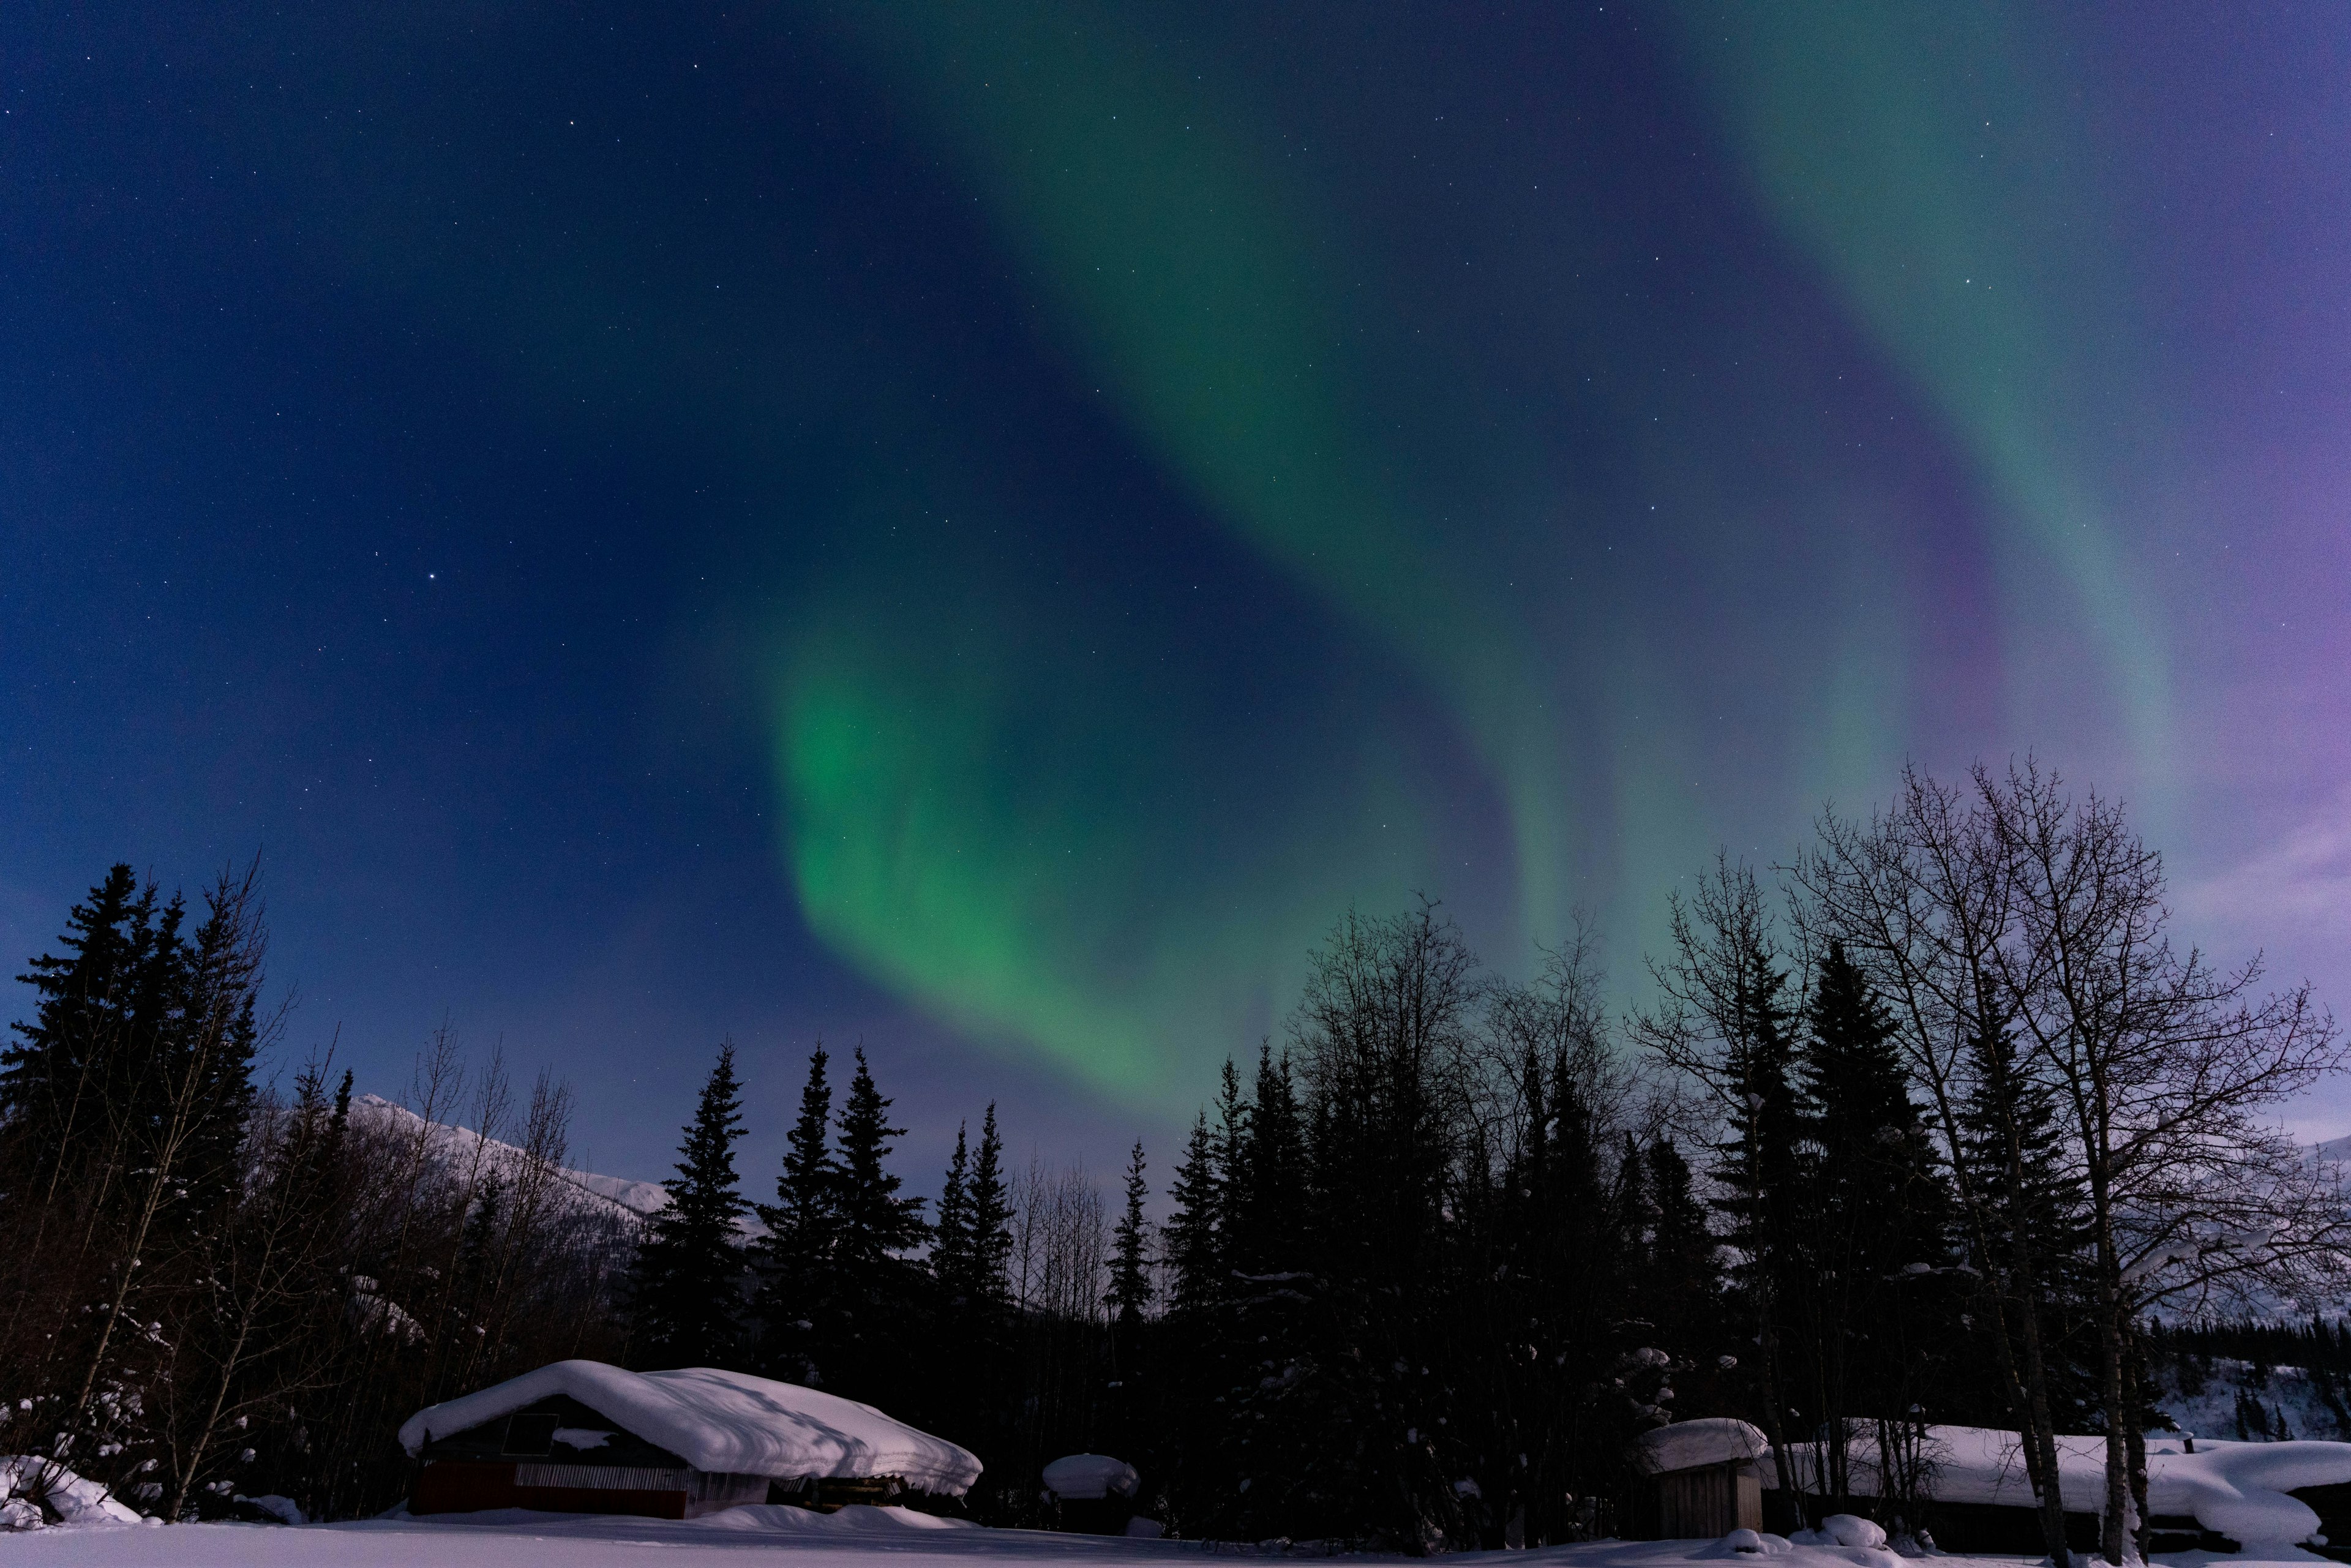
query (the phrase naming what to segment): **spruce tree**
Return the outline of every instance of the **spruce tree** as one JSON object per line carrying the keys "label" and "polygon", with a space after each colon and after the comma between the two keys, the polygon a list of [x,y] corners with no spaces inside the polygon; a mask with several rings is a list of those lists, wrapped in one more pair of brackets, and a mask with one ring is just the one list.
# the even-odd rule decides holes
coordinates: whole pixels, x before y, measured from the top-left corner
{"label": "spruce tree", "polygon": [[1196,1116],[1167,1190],[1172,1210],[1161,1228],[1161,1254],[1168,1268],[1163,1362],[1156,1458],[1175,1497],[1199,1500],[1184,1528],[1195,1534],[1214,1508],[1221,1508],[1231,1473],[1218,1422],[1214,1418],[1226,1392],[1214,1370],[1218,1355],[1219,1326],[1215,1316],[1223,1272],[1217,1217],[1221,1205],[1214,1136],[1204,1108]]}
{"label": "spruce tree", "polygon": [[929,1293],[935,1315],[917,1359],[934,1369],[925,1386],[903,1393],[911,1417],[931,1411],[937,1430],[952,1432],[998,1475],[1025,1461],[1012,1436],[1020,1405],[1007,1276],[1010,1238],[1009,1198],[1003,1177],[1001,1143],[992,1103],[987,1109],[976,1150],[961,1126],[944,1185],[931,1252]]}
{"label": "spruce tree", "polygon": [[[1471,1385],[1452,1420],[1484,1431],[1461,1433],[1479,1493],[1463,1503],[1464,1522],[1489,1545],[1573,1540],[1573,1497],[1614,1482],[1617,1453],[1649,1417],[1667,1381],[1653,1353],[1661,1337],[1629,1266],[1643,1245],[1646,1180],[1599,1134],[1602,1120],[1589,1098],[1572,1040],[1542,1026],[1559,1021],[1531,997],[1501,998],[1519,1056],[1507,1079],[1516,1103],[1493,1156],[1475,1147],[1464,1163],[1452,1205],[1470,1217],[1447,1254],[1454,1298],[1447,1303],[1461,1363],[1456,1375]],[[1638,1350],[1649,1357],[1626,1364],[1625,1353]]]}
{"label": "spruce tree", "polygon": [[[2091,1236],[2085,1184],[2062,1127],[2056,1091],[2035,1075],[2011,1028],[1987,1001],[1968,1046],[1970,1079],[1960,1112],[1960,1155],[1990,1231],[1991,1255],[1975,1260],[1987,1287],[2003,1290],[2011,1329],[2022,1334],[2022,1314],[2032,1313],[2032,1345],[2019,1344],[2023,1357],[2037,1355],[2055,1430],[2079,1430],[2091,1419],[2097,1395],[2089,1340],[2094,1287],[2089,1270]],[[2014,1420],[2013,1412],[1996,1408],[1972,1413],[1977,1419]]]}
{"label": "spruce tree", "polygon": [[[1669,1384],[1656,1357],[1656,1327],[1634,1303],[1632,1259],[1639,1245],[1626,1215],[1646,1197],[1637,1173],[1629,1194],[1609,1176],[1610,1150],[1598,1135],[1601,1117],[1565,1052],[1554,1055],[1548,1072],[1549,1136],[1538,1146],[1526,1228],[1534,1243],[1525,1262],[1540,1297],[1534,1329],[1539,1342],[1550,1345],[1569,1397],[1549,1445],[1566,1475],[1607,1478],[1639,1431],[1667,1420],[1658,1396]],[[1569,1521],[1541,1507],[1536,1521],[1546,1539],[1563,1539]],[[1604,1388],[1612,1392],[1578,1398],[1583,1390]]]}
{"label": "spruce tree", "polygon": [[837,1234],[832,1255],[843,1311],[838,1321],[841,1336],[830,1352],[841,1364],[839,1391],[876,1403],[888,1403],[902,1383],[904,1362],[897,1348],[914,1328],[921,1269],[904,1256],[927,1238],[921,1197],[901,1196],[902,1180],[884,1163],[903,1128],[888,1124],[889,1098],[880,1093],[861,1047],[854,1053],[856,1069],[837,1121]]}
{"label": "spruce tree", "polygon": [[1008,1305],[1009,1199],[1002,1172],[1002,1147],[992,1103],[987,1109],[977,1153],[970,1151],[967,1129],[961,1125],[940,1197],[930,1263],[945,1310],[973,1333],[978,1333],[986,1320],[1000,1316]]}
{"label": "spruce tree", "polygon": [[721,1044],[716,1064],[701,1092],[694,1120],[684,1128],[675,1176],[663,1184],[671,1201],[646,1221],[632,1276],[631,1300],[635,1322],[631,1353],[640,1366],[730,1365],[739,1351],[741,1285],[745,1260],[737,1223],[751,1207],[740,1196],[732,1147],[744,1133],[733,1044]]}
{"label": "spruce tree", "polygon": [[1148,1193],[1144,1149],[1139,1139],[1131,1150],[1120,1217],[1113,1231],[1109,1287],[1102,1299],[1111,1314],[1109,1337],[1110,1372],[1098,1420],[1102,1434],[1114,1446],[1107,1450],[1156,1467],[1165,1455],[1165,1423],[1152,1417],[1157,1382],[1151,1375],[1145,1312],[1154,1297],[1148,1225],[1143,1207]]}
{"label": "spruce tree", "polygon": [[250,873],[241,889],[225,879],[207,894],[206,915],[187,946],[185,972],[178,986],[176,1028],[164,1031],[164,1048],[150,1070],[161,1095],[152,1114],[183,1124],[172,1161],[177,1167],[172,1205],[174,1219],[193,1233],[215,1239],[235,1198],[243,1176],[240,1156],[254,1098],[252,1074],[262,1035],[256,1013],[264,947]]}
{"label": "spruce tree", "polygon": [[35,988],[34,1018],[10,1025],[18,1040],[0,1052],[0,1124],[11,1140],[40,1145],[54,1157],[74,1145],[77,1134],[99,1110],[94,1075],[107,1046],[120,1037],[141,935],[152,924],[153,889],[141,895],[130,866],[118,862],[90,892],[88,903],[72,905],[59,944],[65,956],[43,955],[33,959],[19,981]]}
{"label": "spruce tree", "polygon": [[1133,1147],[1126,1175],[1123,1214],[1113,1231],[1110,1284],[1103,1301],[1111,1308],[1122,1346],[1131,1347],[1138,1337],[1145,1311],[1155,1293],[1149,1270],[1147,1227],[1143,1206],[1148,1192],[1144,1149],[1139,1139]]}
{"label": "spruce tree", "polygon": [[[1471,1074],[1480,994],[1474,955],[1432,904],[1392,918],[1344,917],[1312,957],[1287,1042],[1301,1084],[1311,1179],[1304,1191],[1313,1242],[1311,1319],[1326,1353],[1297,1365],[1298,1435],[1313,1445],[1284,1512],[1300,1529],[1384,1532],[1410,1551],[1433,1551],[1464,1540],[1473,1504],[1457,1483],[1475,1467],[1469,1405],[1454,1366],[1462,1338],[1444,1310],[1451,1261],[1466,1240],[1459,1178],[1468,1127],[1459,1092]],[[1340,1448],[1326,1440],[1331,1431],[1395,1434],[1400,1428],[1416,1436]],[[1250,1505],[1238,1521],[1248,1529],[1271,1522]],[[1289,1366],[1259,1373],[1288,1379]]]}
{"label": "spruce tree", "polygon": [[140,887],[127,864],[116,864],[83,904],[72,906],[59,944],[64,956],[42,954],[19,978],[36,993],[34,1017],[11,1025],[18,1041],[0,1052],[0,1148],[11,1189],[35,1198],[43,1218],[32,1240],[37,1252],[58,1229],[66,1209],[103,1216],[129,1201],[128,1173],[152,1165],[145,1151],[159,1124],[162,1081],[157,1058],[184,1009],[188,960],[180,928],[185,910],[177,897],[159,908],[154,886]]}
{"label": "spruce tree", "polygon": [[1790,1396],[1797,1386],[1787,1343],[1791,1321],[1809,1301],[1808,1202],[1804,1120],[1795,1081],[1795,1015],[1785,995],[1789,977],[1757,930],[1749,926],[1726,934],[1735,949],[1724,1077],[1734,1116],[1728,1138],[1716,1145],[1715,1179],[1722,1195],[1716,1202],[1728,1221],[1725,1239],[1737,1260],[1729,1277],[1740,1315],[1751,1328],[1754,1354],[1751,1366],[1765,1431],[1782,1452],[1803,1407]]}
{"label": "spruce tree", "polygon": [[1896,1043],[1893,1021],[1840,943],[1832,942],[1819,973],[1808,1013],[1810,1030],[1802,1067],[1802,1088],[1820,1159],[1813,1196],[1823,1228],[1849,1252],[1855,1270],[1875,1280],[1921,1261],[1937,1268],[1947,1262],[1952,1236],[1952,1207],[1918,1107],[1909,1095],[1909,1076]]}
{"label": "spruce tree", "polygon": [[86,1081],[99,1094],[106,1135],[89,1148],[79,1190],[59,1188],[82,1213],[78,1258],[101,1264],[99,1294],[50,1345],[78,1362],[61,1422],[60,1454],[120,1457],[150,1438],[152,1422],[138,1386],[168,1374],[169,1333],[128,1332],[141,1319],[182,1332],[181,1313],[200,1317],[222,1269],[235,1204],[243,1188],[242,1150],[253,1093],[250,1072],[259,1037],[255,1010],[266,946],[255,871],[240,878],[225,873],[207,894],[205,917],[192,942],[178,935],[184,906],[176,897],[148,925],[143,896],[131,921],[127,1013],[118,1011],[89,1051]]}
{"label": "spruce tree", "polygon": [[1241,1229],[1240,1211],[1249,1206],[1249,1194],[1242,1173],[1248,1162],[1249,1103],[1243,1092],[1236,1063],[1228,1057],[1222,1065],[1217,1104],[1217,1117],[1212,1148],[1217,1177],[1215,1186],[1218,1206],[1216,1222],[1218,1232],[1226,1239],[1228,1266],[1238,1266],[1234,1244]]}
{"label": "spruce tree", "polygon": [[1642,1320],[1656,1326],[1660,1322],[1641,1288],[1651,1278],[1655,1239],[1658,1219],[1656,1196],[1646,1155],[1631,1131],[1624,1132],[1613,1196],[1621,1262],[1639,1295]]}
{"label": "spruce tree", "polygon": [[[1930,1394],[1928,1382],[1950,1341],[1949,1276],[1951,1210],[1895,1038],[1894,1023],[1840,942],[1832,940],[1822,960],[1806,1011],[1807,1030],[1799,1075],[1810,1156],[1806,1174],[1808,1286],[1802,1293],[1803,1383],[1816,1420],[1848,1438],[1855,1415],[1894,1418]],[[1832,1441],[1826,1448],[1828,1490],[1841,1505],[1849,1490],[1845,1441]]]}
{"label": "spruce tree", "polygon": [[982,1135],[968,1189],[973,1273],[978,1299],[999,1319],[1010,1310],[1009,1260],[1013,1245],[1011,1196],[1003,1166],[1003,1144],[998,1127],[995,1103],[990,1102],[984,1113]]}
{"label": "spruce tree", "polygon": [[1228,1144],[1226,1208],[1229,1228],[1227,1249],[1228,1267],[1253,1276],[1301,1272],[1304,1214],[1298,1199],[1306,1176],[1305,1134],[1290,1062],[1262,1046],[1250,1097]]}
{"label": "spruce tree", "polygon": [[497,1244],[505,1216],[506,1196],[498,1170],[494,1168],[487,1173],[462,1228],[455,1280],[447,1298],[453,1319],[443,1334],[444,1342],[463,1343],[463,1331],[479,1322],[492,1280],[498,1269]]}
{"label": "spruce tree", "polygon": [[1711,1347],[1721,1340],[1719,1244],[1708,1228],[1705,1205],[1695,1194],[1690,1168],[1671,1139],[1660,1136],[1646,1149],[1647,1184],[1654,1218],[1647,1258],[1647,1279],[1642,1293],[1674,1354],[1704,1363]]}
{"label": "spruce tree", "polygon": [[1297,1228],[1304,1151],[1288,1068],[1263,1045],[1250,1089],[1244,1097],[1232,1062],[1226,1063],[1220,1103],[1219,1147],[1223,1281],[1213,1322],[1224,1353],[1203,1368],[1225,1392],[1215,1442],[1250,1485],[1236,1513],[1255,1531],[1277,1519],[1314,1517],[1306,1501],[1323,1481],[1316,1469],[1323,1405],[1306,1322],[1315,1282],[1289,1240]]}
{"label": "spruce tree", "polygon": [[1173,1210],[1162,1228],[1162,1248],[1170,1270],[1169,1311],[1186,1320],[1204,1312],[1218,1296],[1222,1270],[1217,1221],[1221,1207],[1214,1144],[1205,1110],[1198,1113],[1168,1190]]}
{"label": "spruce tree", "polygon": [[967,1124],[959,1123],[955,1146],[943,1183],[935,1222],[930,1262],[934,1280],[940,1289],[943,1303],[949,1312],[956,1312],[971,1298],[974,1255],[969,1195],[970,1164]]}
{"label": "spruce tree", "polygon": [[776,1188],[777,1202],[757,1206],[767,1232],[755,1249],[759,1283],[754,1309],[759,1326],[758,1364],[769,1376],[821,1387],[826,1375],[818,1353],[840,1338],[836,1321],[842,1306],[834,1266],[840,1201],[840,1171],[830,1144],[833,1101],[827,1075],[829,1058],[820,1040],[812,1051],[797,1117],[789,1134]]}
{"label": "spruce tree", "polygon": [[887,1113],[893,1102],[880,1093],[860,1047],[855,1052],[856,1070],[839,1120],[840,1248],[841,1265],[852,1290],[880,1269],[882,1263],[922,1243],[928,1232],[921,1215],[925,1201],[919,1197],[901,1197],[902,1179],[884,1166],[893,1139],[904,1134],[905,1128],[888,1125]]}

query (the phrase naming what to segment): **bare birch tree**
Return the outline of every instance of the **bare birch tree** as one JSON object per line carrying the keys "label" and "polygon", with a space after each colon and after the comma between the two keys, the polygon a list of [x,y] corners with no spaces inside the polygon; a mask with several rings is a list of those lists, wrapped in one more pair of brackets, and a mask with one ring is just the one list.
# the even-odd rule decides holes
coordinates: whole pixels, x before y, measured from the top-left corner
{"label": "bare birch tree", "polygon": [[2264,996],[2259,958],[2225,971],[2169,942],[2161,858],[2131,831],[2118,803],[2067,794],[2058,778],[2028,760],[1998,776],[1979,766],[1964,790],[1908,772],[1896,805],[1864,826],[1824,818],[1817,847],[1795,867],[1808,923],[1855,948],[1895,1006],[1918,1077],[1935,1101],[1980,1260],[2003,1276],[1991,1299],[2004,1316],[1999,1339],[2053,1556],[2062,1547],[2062,1514],[2037,1322],[2046,1265],[1975,1186],[1960,1146],[1960,1103],[1970,1089],[2014,1110],[2022,1085],[2001,1082],[1980,1044],[2011,1029],[2028,1052],[2021,1069],[2055,1087],[2087,1199],[2100,1406],[2107,1435],[2102,1551],[2116,1564],[2137,1554],[2144,1514],[2143,1396],[2130,1374],[2136,1322],[2153,1305],[2230,1291],[2304,1295],[2338,1269],[2350,1233],[2340,1195],[2262,1114],[2345,1063],[2345,1044],[2305,986]]}
{"label": "bare birch tree", "polygon": [[157,1380],[160,1396],[176,1405],[183,1393],[191,1406],[166,1424],[171,1470],[162,1486],[167,1519],[185,1518],[200,1482],[225,1492],[228,1479],[204,1483],[224,1448],[235,1445],[253,1419],[323,1384],[332,1349],[306,1322],[331,1301],[330,1260],[340,1240],[343,1111],[325,1092],[325,1063],[315,1061],[300,1076],[292,1103],[264,1103],[251,1119],[237,1212],[223,1228],[190,1311],[177,1316],[174,1375]]}
{"label": "bare birch tree", "polygon": [[[1962,794],[1915,770],[1906,770],[1896,803],[1863,825],[1823,813],[1813,846],[1790,870],[1800,894],[1795,914],[1814,942],[1840,938],[1889,1007],[1915,1080],[1928,1096],[1975,1265],[1983,1275],[1997,1370],[2015,1419],[2050,1560],[2068,1560],[2043,1326],[2047,1310],[2047,1259],[2035,1252],[2035,1229],[2004,1203],[2024,1189],[2020,1113],[2023,1089],[2007,1071],[2008,1057],[1980,1049],[2007,1026],[1994,955],[2012,925],[2012,881]],[[2009,1180],[1988,1186],[1963,1143],[1970,1103],[1990,1109]]]}
{"label": "bare birch tree", "polygon": [[2095,1256],[2102,1398],[2107,1417],[2106,1502],[2102,1547],[2113,1563],[2137,1554],[2146,1492],[2142,1406],[2126,1383],[2134,1326],[2146,1307],[2179,1291],[2265,1279],[2301,1284],[2310,1268],[2328,1266],[2350,1235],[2338,1203],[2311,1203],[2299,1151],[2255,1116],[2343,1066],[2346,1052],[2331,1019],[2304,987],[2262,996],[2259,956],[2229,971],[2170,945],[2161,858],[2129,830],[2120,805],[2091,794],[2075,800],[2030,760],[2000,779],[1979,767],[1974,779],[1980,814],[2015,885],[2013,937],[1994,951],[2017,1020],[2061,1084],[2087,1176]]}

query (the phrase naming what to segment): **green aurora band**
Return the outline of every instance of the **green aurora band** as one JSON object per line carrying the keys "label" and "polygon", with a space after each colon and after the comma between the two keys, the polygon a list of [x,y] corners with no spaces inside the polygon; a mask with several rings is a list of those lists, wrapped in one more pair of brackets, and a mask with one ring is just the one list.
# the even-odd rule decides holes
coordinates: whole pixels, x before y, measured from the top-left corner
{"label": "green aurora band", "polygon": [[[1210,516],[1403,665],[1454,719],[1506,815],[1517,905],[1482,914],[1504,953],[1558,937],[1578,902],[1654,940],[1660,892],[1721,829],[1705,789],[1705,699],[1675,680],[1670,652],[1629,608],[1570,586],[1577,529],[1574,487],[1530,502],[1530,435],[1432,355],[1364,325],[1390,286],[1341,218],[1277,168],[1265,138],[1125,13],[937,5],[852,7],[847,34],[978,193],[1082,377]],[[1303,949],[1347,902],[1391,905],[1459,862],[1436,803],[1395,760],[1402,727],[1332,724],[1321,743],[1332,763],[1311,800],[1204,792],[1186,695],[1155,686],[1144,651],[1111,668],[1030,631],[1072,613],[974,565],[882,573],[913,596],[819,615],[787,639],[778,674],[777,762],[792,808],[788,857],[813,928],[868,973],[977,1036],[1041,1051],[1103,1090],[1136,1099],[1186,1088],[1289,988]],[[1687,30],[1762,200],[1980,465],[2017,531],[2003,559],[2012,618],[2037,616],[2043,562],[2055,563],[2128,700],[2132,737],[2145,753],[2163,733],[2163,681],[2085,479],[2041,412],[2065,385],[2064,313],[2024,245],[2046,214],[2001,211],[1966,126],[1991,113],[2046,129],[2036,90],[2010,76],[1963,89],[1954,59],[1861,14],[1741,12],[1743,31],[1693,15]],[[1838,568],[1850,611],[1786,701],[1797,742],[1778,797],[1790,824],[1827,792],[1854,797],[1900,751],[1904,585],[1864,555]],[[1652,488],[1726,520],[1724,562],[1773,542],[1724,470],[1670,449],[1641,455]],[[1882,528],[1879,497],[1822,486],[1852,537]],[[989,491],[975,473],[941,472],[928,501],[968,514]],[[1880,88],[1904,60],[1916,92]],[[1823,99],[1847,106],[1843,119],[1803,112]]]}
{"label": "green aurora band", "polygon": [[[1494,618],[1460,555],[1427,537],[1431,511],[1402,496],[1371,433],[1377,416],[1351,399],[1350,335],[1324,306],[1300,194],[1266,179],[1120,38],[944,7],[865,13],[883,46],[907,52],[962,143],[1013,237],[1050,280],[1056,306],[1123,416],[1240,537],[1404,655],[1448,701],[1509,792],[1530,890],[1550,894],[1563,782],[1549,762],[1534,641]],[[1329,797],[1295,816],[1245,867],[1185,858],[1152,884],[1134,864],[1139,821],[1116,813],[1134,795],[1075,759],[1121,754],[1135,727],[1122,693],[1096,706],[1057,680],[1052,709],[1092,718],[1045,778],[1016,757],[1042,712],[1022,650],[1000,646],[956,664],[964,678],[940,684],[926,659],[896,670],[883,658],[845,658],[829,635],[800,642],[784,681],[778,759],[794,805],[790,862],[803,905],[817,930],[871,972],[974,1031],[1030,1042],[1104,1088],[1141,1094],[1197,1082],[1217,1042],[1290,978],[1307,946],[1351,897],[1388,904],[1438,882],[1428,809],[1370,755],[1342,765],[1331,784],[1347,830],[1328,830]],[[1229,800],[1176,824],[1180,841],[1244,805]],[[1329,738],[1338,756],[1396,743],[1374,731]],[[1167,774],[1199,769],[1200,758],[1164,759]],[[1450,629],[1484,622],[1490,635],[1462,639]]]}

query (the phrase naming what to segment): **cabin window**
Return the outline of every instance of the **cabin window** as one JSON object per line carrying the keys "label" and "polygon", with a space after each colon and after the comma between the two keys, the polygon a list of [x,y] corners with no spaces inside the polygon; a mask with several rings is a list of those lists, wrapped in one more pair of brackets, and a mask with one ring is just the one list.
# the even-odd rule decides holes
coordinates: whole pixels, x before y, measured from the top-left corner
{"label": "cabin window", "polygon": [[549,1453],[554,1433],[560,1420],[558,1414],[519,1413],[509,1417],[501,1447],[502,1456],[545,1456]]}

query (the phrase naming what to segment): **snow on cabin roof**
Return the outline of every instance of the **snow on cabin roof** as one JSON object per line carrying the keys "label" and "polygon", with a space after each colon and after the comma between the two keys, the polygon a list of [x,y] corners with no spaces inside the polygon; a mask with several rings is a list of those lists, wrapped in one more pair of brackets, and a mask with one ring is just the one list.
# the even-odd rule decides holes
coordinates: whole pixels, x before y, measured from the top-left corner
{"label": "snow on cabin roof", "polygon": [[1678,1422],[1643,1433],[1638,1439],[1645,1467],[1652,1475],[1734,1461],[1757,1459],[1770,1452],[1768,1440],[1761,1430],[1747,1422],[1729,1417],[1705,1417]]}
{"label": "snow on cabin roof", "polygon": [[401,1427],[400,1441],[413,1457],[429,1442],[476,1427],[560,1394],[576,1400],[639,1437],[670,1450],[699,1470],[787,1479],[894,1477],[924,1490],[961,1495],[977,1480],[982,1468],[976,1457],[957,1445],[912,1427],[871,1406],[802,1386],[710,1367],[636,1373],[592,1361],[568,1359],[419,1412]]}

